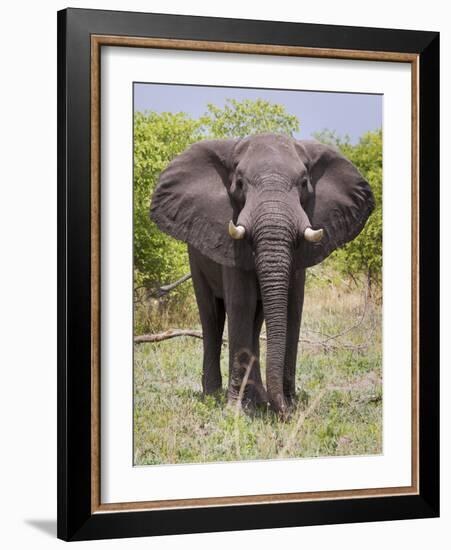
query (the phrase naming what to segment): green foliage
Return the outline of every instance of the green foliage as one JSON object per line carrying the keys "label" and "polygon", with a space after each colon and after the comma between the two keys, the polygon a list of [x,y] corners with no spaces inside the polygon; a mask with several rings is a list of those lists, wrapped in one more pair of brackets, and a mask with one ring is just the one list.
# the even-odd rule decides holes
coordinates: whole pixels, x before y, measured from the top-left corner
{"label": "green foliage", "polygon": [[279,104],[274,104],[262,99],[237,101],[229,98],[223,108],[218,107],[209,103],[207,113],[200,119],[203,125],[203,129],[206,135],[218,139],[244,137],[250,135],[271,132],[291,135],[299,130],[299,121],[296,116],[288,114],[283,106]]}
{"label": "green foliage", "polygon": [[[172,281],[189,272],[186,246],[160,231],[149,217],[149,209],[152,195],[160,173],[176,155],[182,152],[192,143],[201,139],[199,122],[193,120],[183,113],[160,113],[150,112],[145,114],[137,112],[134,119],[134,251],[135,287],[143,286],[153,288]],[[183,292],[183,284],[177,292]]]}
{"label": "green foliage", "polygon": [[333,132],[326,130],[315,135],[317,140],[337,147],[355,165],[371,186],[375,199],[376,207],[360,235],[355,239],[333,254],[330,261],[343,273],[354,277],[363,273],[371,284],[380,283],[382,275],[382,131],[368,132],[363,135],[357,144],[352,145],[347,136],[341,138]]}

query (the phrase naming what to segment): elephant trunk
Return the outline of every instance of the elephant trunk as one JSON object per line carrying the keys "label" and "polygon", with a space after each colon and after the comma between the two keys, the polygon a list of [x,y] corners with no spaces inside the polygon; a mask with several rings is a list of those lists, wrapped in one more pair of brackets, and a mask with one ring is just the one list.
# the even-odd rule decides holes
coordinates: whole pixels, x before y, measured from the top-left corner
{"label": "elephant trunk", "polygon": [[286,348],[287,318],[288,292],[293,260],[293,252],[298,233],[298,224],[296,218],[289,214],[290,208],[279,201],[266,201],[261,207],[259,216],[253,225],[253,234],[256,268],[260,285],[267,335],[267,350],[266,377],[268,396],[269,401],[273,409],[283,416],[287,413],[287,406],[283,392],[283,377]]}

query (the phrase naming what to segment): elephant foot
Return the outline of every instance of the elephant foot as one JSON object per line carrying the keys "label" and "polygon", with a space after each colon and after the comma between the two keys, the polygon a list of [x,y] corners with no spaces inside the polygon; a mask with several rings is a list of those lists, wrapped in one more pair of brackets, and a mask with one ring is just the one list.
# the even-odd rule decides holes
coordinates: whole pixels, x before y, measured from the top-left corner
{"label": "elephant foot", "polygon": [[290,420],[291,414],[291,409],[285,398],[284,394],[277,394],[277,395],[270,397],[269,400],[271,410],[276,414],[281,421],[285,422]]}
{"label": "elephant foot", "polygon": [[285,401],[288,408],[291,411],[297,407],[298,399],[295,393],[293,392],[289,392],[291,393],[284,393]]}
{"label": "elephant foot", "polygon": [[239,405],[245,410],[252,410],[263,405],[266,407],[268,402],[267,393],[263,385],[261,380],[258,362],[258,358],[249,351],[244,349],[235,355],[235,359],[231,371],[228,393],[228,402],[233,405],[240,401]]}
{"label": "elephant foot", "polygon": [[268,402],[267,394],[265,388],[261,385],[255,385],[251,380],[247,385],[241,397],[240,396],[240,392],[229,388],[227,395],[227,401],[229,406],[236,407],[238,406],[246,412],[251,412],[261,408],[267,408]]}
{"label": "elephant foot", "polygon": [[221,393],[222,391],[222,381],[220,380],[210,380],[206,381],[204,377],[202,383],[203,391],[203,395],[205,396],[210,395],[215,396]]}
{"label": "elephant foot", "polygon": [[221,394],[222,392],[222,386],[216,386],[218,387],[204,389],[202,393],[203,393],[204,396],[216,396]]}
{"label": "elephant foot", "polygon": [[268,404],[268,397],[267,392],[263,385],[261,384],[256,384],[255,387],[255,404],[258,406],[265,406],[265,408]]}

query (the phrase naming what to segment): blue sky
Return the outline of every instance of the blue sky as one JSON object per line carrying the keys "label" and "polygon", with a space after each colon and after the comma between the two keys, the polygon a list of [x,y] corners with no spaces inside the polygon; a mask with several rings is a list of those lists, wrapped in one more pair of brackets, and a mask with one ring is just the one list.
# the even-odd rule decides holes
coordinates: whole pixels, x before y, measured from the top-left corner
{"label": "blue sky", "polygon": [[152,110],[158,112],[184,112],[196,119],[206,112],[208,102],[221,107],[228,98],[239,100],[248,99],[263,99],[284,105],[289,114],[296,115],[300,122],[300,131],[295,137],[307,139],[311,137],[312,133],[324,129],[334,130],[341,136],[348,134],[352,143],[357,142],[360,136],[367,131],[375,130],[382,127],[382,94],[360,94],[352,93],[262,89],[162,84],[134,83],[134,112]]}

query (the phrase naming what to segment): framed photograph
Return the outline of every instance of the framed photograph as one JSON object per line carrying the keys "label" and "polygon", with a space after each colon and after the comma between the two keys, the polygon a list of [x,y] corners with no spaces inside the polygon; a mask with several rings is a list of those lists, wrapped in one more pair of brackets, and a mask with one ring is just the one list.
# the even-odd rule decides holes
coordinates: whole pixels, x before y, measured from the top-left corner
{"label": "framed photograph", "polygon": [[430,32],[90,10],[70,9],[58,12],[58,191],[59,210],[58,537],[77,540],[432,517],[439,515],[438,209],[439,197],[439,34]]}

